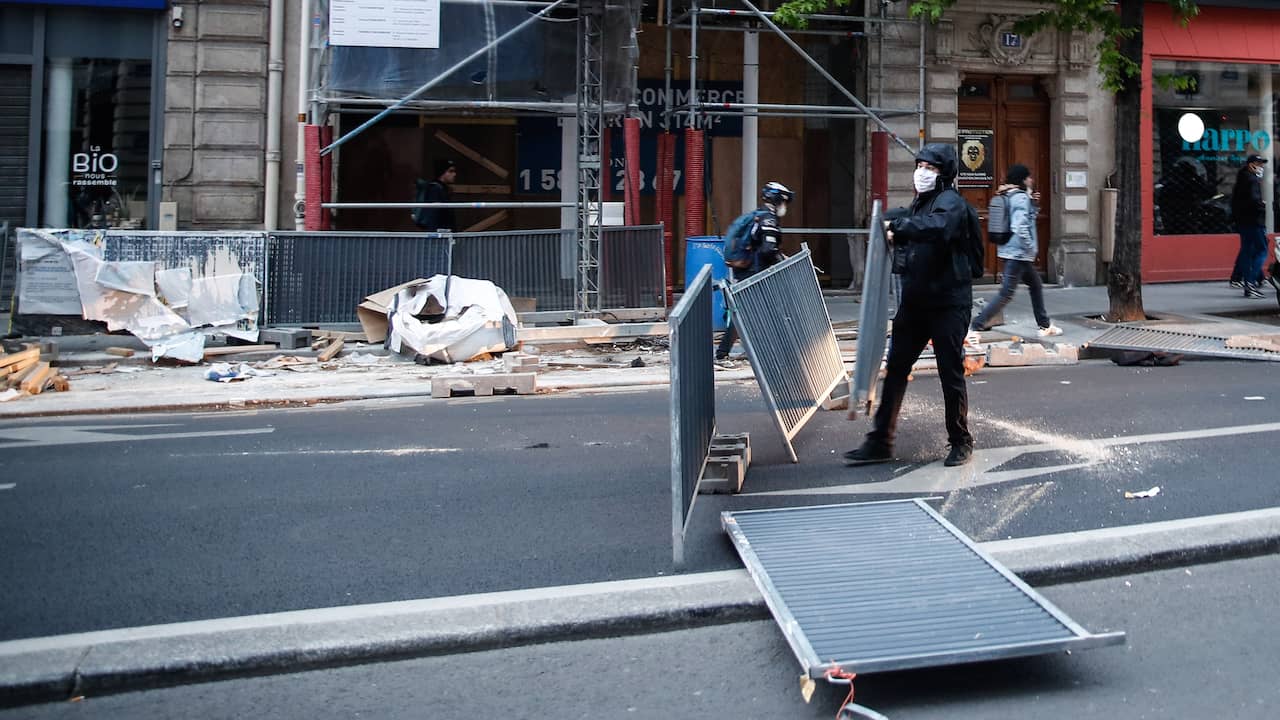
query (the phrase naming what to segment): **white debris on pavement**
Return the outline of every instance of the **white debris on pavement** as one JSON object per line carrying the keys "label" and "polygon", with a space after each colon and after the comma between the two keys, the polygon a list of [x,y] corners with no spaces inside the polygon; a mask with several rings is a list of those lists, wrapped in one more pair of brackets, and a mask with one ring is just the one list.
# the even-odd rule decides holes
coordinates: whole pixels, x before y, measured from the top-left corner
{"label": "white debris on pavement", "polygon": [[1147,490],[1135,492],[1126,491],[1124,494],[1124,499],[1139,499],[1156,497],[1160,493],[1161,489],[1159,486],[1155,486]]}

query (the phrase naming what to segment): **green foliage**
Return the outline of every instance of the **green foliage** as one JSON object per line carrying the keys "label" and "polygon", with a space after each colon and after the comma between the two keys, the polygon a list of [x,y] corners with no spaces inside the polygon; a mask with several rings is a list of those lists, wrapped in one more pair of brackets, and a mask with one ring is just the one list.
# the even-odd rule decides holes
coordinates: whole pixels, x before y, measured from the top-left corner
{"label": "green foliage", "polygon": [[[1123,25],[1116,7],[1107,0],[1052,0],[1043,8],[1019,20],[1014,27],[1015,32],[1028,36],[1047,29],[1070,32],[1077,31],[1100,34],[1098,64],[1103,77],[1103,87],[1112,92],[1122,91],[1128,80],[1139,75],[1141,58],[1127,57],[1121,49],[1124,41],[1133,38],[1141,29]],[[808,25],[804,15],[821,13],[832,8],[848,7],[851,0],[790,0],[778,8],[775,19],[784,26],[802,28]],[[912,0],[909,11],[911,18],[924,18],[932,23],[937,23],[958,0]],[[1199,12],[1194,0],[1165,0],[1184,26]],[[1120,0],[1120,2],[1141,2],[1145,0]],[[1173,78],[1174,87],[1186,88],[1177,86],[1178,78]]]}

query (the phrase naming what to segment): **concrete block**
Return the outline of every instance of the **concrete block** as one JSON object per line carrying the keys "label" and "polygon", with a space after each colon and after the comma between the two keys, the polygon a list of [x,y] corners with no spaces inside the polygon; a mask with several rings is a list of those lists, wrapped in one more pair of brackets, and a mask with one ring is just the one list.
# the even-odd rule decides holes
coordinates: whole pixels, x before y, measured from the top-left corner
{"label": "concrete block", "polygon": [[193,198],[194,210],[192,214],[192,222],[214,225],[225,222],[246,222],[261,221],[261,192],[212,188],[202,188]]}
{"label": "concrete block", "polygon": [[261,78],[211,77],[198,77],[196,84],[196,101],[200,110],[242,110],[265,114],[266,96],[265,72]]}
{"label": "concrete block", "polygon": [[171,75],[189,75],[195,72],[196,43],[177,40],[171,40],[167,45],[167,61],[166,74]]}
{"label": "concrete block", "polygon": [[179,76],[167,76],[165,82],[165,110],[188,110],[192,107],[193,99],[193,81],[191,77]]}
{"label": "concrete block", "polygon": [[305,329],[289,328],[265,328],[259,330],[259,343],[275,343],[282,349],[295,349],[308,347],[311,343],[311,332]]}
{"label": "concrete block", "polygon": [[263,183],[263,162],[261,156],[250,153],[218,150],[211,151],[196,149],[195,154],[195,169],[194,176],[196,184],[209,183],[243,184],[248,183],[259,184]]}
{"label": "concrete block", "polygon": [[508,373],[535,372],[540,368],[540,360],[539,356],[523,353],[507,353],[503,355],[504,371]]}
{"label": "concrete block", "polygon": [[536,390],[536,373],[511,373],[509,374],[453,376],[438,376],[431,379],[432,398],[446,398],[458,395],[491,396],[497,392],[505,394],[534,394]]}
{"label": "concrete block", "polygon": [[259,151],[264,146],[264,116],[256,114],[220,113],[200,113],[196,120],[196,147],[244,147]]}
{"label": "concrete block", "polygon": [[993,344],[988,347],[987,365],[997,367],[1056,365],[1074,365],[1079,363],[1079,348],[1073,345],[1062,343],[1049,347],[1036,343],[1018,343],[1010,342]]}
{"label": "concrete block", "polygon": [[239,39],[256,39],[265,41],[269,26],[266,7],[247,4],[210,4],[200,5],[198,30],[200,39],[230,38]]}

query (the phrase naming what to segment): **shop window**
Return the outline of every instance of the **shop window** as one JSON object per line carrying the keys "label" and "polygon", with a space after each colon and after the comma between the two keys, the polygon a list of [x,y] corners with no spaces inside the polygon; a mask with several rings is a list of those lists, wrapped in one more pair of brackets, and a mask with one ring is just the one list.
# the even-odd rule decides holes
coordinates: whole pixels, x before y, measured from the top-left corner
{"label": "shop window", "polygon": [[44,183],[41,214],[44,224],[56,227],[100,227],[143,228],[146,216],[150,124],[151,62],[142,60],[89,58],[49,58],[46,64],[46,89],[44,155]]}
{"label": "shop window", "polygon": [[1280,67],[1264,65],[1158,61],[1154,62],[1152,142],[1155,198],[1154,218],[1156,235],[1230,234],[1236,231],[1231,212],[1231,195],[1239,173],[1248,155],[1257,154],[1270,160],[1264,180],[1264,193],[1269,201],[1276,200],[1273,141],[1276,131],[1276,87],[1280,87]]}

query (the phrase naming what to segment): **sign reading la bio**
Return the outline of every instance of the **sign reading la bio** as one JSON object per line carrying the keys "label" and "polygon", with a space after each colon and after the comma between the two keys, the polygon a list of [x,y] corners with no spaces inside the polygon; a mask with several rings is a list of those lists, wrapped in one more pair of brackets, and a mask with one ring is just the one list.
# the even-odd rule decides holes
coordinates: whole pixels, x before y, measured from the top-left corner
{"label": "sign reading la bio", "polygon": [[116,174],[119,162],[117,154],[102,151],[101,146],[91,146],[89,152],[75,153],[72,157],[72,168],[71,185],[78,187],[113,187],[117,185],[118,181]]}
{"label": "sign reading la bio", "polygon": [[352,46],[436,49],[440,47],[440,0],[330,0],[329,43],[338,46]]}

